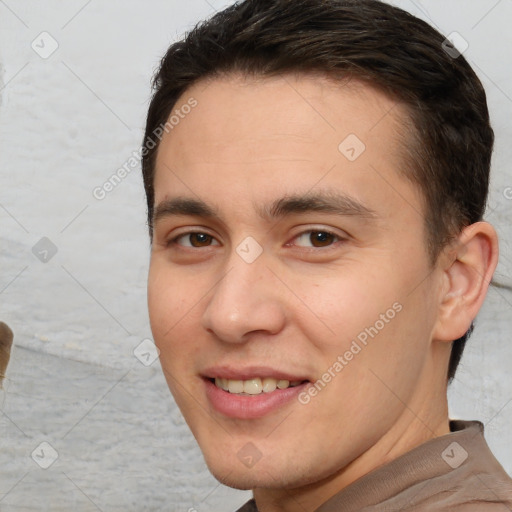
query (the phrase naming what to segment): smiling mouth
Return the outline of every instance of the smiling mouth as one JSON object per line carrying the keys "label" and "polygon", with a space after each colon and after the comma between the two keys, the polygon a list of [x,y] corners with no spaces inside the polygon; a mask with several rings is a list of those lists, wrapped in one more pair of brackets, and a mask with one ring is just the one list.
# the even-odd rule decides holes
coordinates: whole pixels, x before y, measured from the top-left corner
{"label": "smiling mouth", "polygon": [[263,393],[271,393],[278,389],[282,390],[291,387],[296,387],[309,381],[305,380],[299,380],[293,381],[285,380],[281,380],[269,377],[263,378],[258,377],[246,380],[241,380],[221,378],[213,378],[207,379],[211,382],[218,388],[232,394],[243,395],[259,395]]}

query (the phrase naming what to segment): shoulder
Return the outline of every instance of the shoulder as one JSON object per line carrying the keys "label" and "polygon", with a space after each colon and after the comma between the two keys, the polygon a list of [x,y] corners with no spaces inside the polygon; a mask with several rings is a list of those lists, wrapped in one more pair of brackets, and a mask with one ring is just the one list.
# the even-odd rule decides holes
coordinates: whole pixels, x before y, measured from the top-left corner
{"label": "shoulder", "polygon": [[445,449],[441,455],[447,465],[448,471],[438,477],[426,482],[426,490],[430,487],[432,492],[427,500],[430,506],[435,503],[436,510],[443,511],[466,512],[495,511],[512,511],[512,480],[494,456],[486,442],[483,433],[483,426],[479,421],[467,422],[457,421],[452,423],[454,430],[459,433]]}

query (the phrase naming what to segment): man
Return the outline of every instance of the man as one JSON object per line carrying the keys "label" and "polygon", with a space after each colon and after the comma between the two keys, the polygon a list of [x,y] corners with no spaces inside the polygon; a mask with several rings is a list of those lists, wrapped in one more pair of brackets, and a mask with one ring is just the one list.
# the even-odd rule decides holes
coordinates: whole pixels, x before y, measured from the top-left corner
{"label": "man", "polygon": [[241,511],[447,511],[512,510],[512,482],[486,446],[481,422],[449,421],[446,393],[474,319],[481,306],[499,257],[496,230],[482,219],[486,201],[493,139],[483,87],[463,56],[432,27],[395,7],[373,0],[246,0],[221,12],[170,47],[155,78],[155,92],[147,115],[143,165],[152,249],[148,288],[150,320],[166,380],[215,477],[228,486],[253,490],[254,498]]}

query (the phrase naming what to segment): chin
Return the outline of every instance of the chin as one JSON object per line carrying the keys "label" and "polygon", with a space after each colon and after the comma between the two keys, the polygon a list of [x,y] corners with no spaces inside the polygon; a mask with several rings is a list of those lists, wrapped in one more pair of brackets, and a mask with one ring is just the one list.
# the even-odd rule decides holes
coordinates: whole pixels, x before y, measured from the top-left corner
{"label": "chin", "polygon": [[290,471],[290,463],[281,468],[279,464],[273,464],[269,467],[261,461],[250,468],[245,467],[238,459],[219,461],[217,457],[213,463],[205,457],[206,464],[211,474],[222,484],[235,489],[242,490],[252,490],[257,488],[278,489],[286,488],[291,489],[312,483],[316,480],[307,472],[300,472],[298,468],[293,468],[293,475],[286,471]]}
{"label": "chin", "polygon": [[212,472],[212,475],[222,484],[231,488],[239,490],[252,490],[258,487],[267,487],[266,485],[262,484],[256,479],[252,476],[248,475],[246,476],[236,475],[234,470],[231,474],[225,474],[224,473],[222,477],[219,473]]}
{"label": "chin", "polygon": [[205,456],[205,461],[210,472],[219,482],[226,486],[240,490],[251,490],[257,487],[271,487],[277,483],[265,469],[256,463],[252,468],[248,468],[241,463],[238,459],[232,460],[225,459],[221,461],[216,456],[215,461],[210,460]]}
{"label": "chin", "polygon": [[286,487],[296,487],[295,485],[289,486],[284,482],[275,479],[269,474],[264,471],[254,468],[250,470],[246,470],[240,473],[237,468],[231,468],[230,471],[221,472],[210,469],[213,476],[222,484],[238,490],[252,490],[258,488],[265,488],[270,489],[275,488],[280,489]]}

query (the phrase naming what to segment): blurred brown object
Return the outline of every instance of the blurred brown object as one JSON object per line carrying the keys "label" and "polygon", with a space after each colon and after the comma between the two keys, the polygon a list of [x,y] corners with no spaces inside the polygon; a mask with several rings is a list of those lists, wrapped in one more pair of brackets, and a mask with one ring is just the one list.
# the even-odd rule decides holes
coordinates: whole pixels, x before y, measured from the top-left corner
{"label": "blurred brown object", "polygon": [[9,326],[3,322],[0,321],[0,387],[2,386],[2,382],[5,376],[5,373],[10,357],[11,348],[13,340],[13,333]]}

